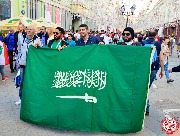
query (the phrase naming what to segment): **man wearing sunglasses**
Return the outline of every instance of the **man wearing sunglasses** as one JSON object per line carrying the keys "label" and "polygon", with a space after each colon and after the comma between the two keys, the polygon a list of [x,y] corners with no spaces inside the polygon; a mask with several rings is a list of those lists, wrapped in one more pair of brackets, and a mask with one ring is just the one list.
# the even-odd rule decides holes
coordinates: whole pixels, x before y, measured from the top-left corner
{"label": "man wearing sunglasses", "polygon": [[61,38],[65,37],[64,36],[65,32],[63,28],[59,27],[57,27],[54,32],[54,39],[49,41],[48,46],[49,48],[61,50],[67,46],[67,42]]}
{"label": "man wearing sunglasses", "polygon": [[40,33],[37,34],[40,39],[43,46],[46,46],[47,45],[47,41],[49,37],[47,32],[46,31],[46,27],[45,26],[41,26],[43,27],[39,30],[41,30]]}
{"label": "man wearing sunglasses", "polygon": [[128,28],[125,28],[122,34],[123,42],[120,42],[116,44],[119,45],[128,45],[141,46],[141,43],[137,42],[134,41],[134,34],[135,36],[134,30],[130,27],[126,27]]}

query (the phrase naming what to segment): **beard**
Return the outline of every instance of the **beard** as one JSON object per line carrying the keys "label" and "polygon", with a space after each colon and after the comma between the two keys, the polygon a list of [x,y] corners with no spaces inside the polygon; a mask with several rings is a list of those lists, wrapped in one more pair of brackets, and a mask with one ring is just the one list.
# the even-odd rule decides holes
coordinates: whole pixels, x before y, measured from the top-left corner
{"label": "beard", "polygon": [[57,36],[54,36],[54,40],[60,40],[60,36],[56,37]]}
{"label": "beard", "polygon": [[133,38],[123,38],[124,42],[130,42],[132,39]]}

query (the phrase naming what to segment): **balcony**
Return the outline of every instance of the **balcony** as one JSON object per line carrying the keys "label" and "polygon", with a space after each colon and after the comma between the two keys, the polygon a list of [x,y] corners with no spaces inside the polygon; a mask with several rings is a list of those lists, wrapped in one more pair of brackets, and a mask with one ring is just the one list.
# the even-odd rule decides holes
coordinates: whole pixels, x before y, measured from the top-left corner
{"label": "balcony", "polygon": [[79,2],[71,2],[70,6],[71,10],[71,13],[75,14],[79,14],[85,16],[89,15],[88,14],[88,9],[87,8],[83,3]]}

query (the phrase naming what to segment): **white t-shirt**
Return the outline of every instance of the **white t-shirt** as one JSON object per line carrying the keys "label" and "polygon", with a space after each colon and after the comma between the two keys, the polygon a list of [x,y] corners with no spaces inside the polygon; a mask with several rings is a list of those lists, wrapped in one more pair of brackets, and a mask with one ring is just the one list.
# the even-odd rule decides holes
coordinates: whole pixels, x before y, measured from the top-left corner
{"label": "white t-shirt", "polygon": [[100,37],[104,37],[105,35],[106,34],[101,34]]}
{"label": "white t-shirt", "polygon": [[81,34],[77,33],[75,34],[74,35],[74,36],[77,40],[80,39],[80,35]]}
{"label": "white t-shirt", "polygon": [[125,44],[130,45],[134,44],[133,43],[133,41],[131,42],[125,42]]}
{"label": "white t-shirt", "polygon": [[112,42],[112,38],[108,36],[104,35],[104,39],[103,40],[105,44],[110,44],[108,43]]}
{"label": "white t-shirt", "polygon": [[23,37],[22,33],[18,33],[18,41],[17,45],[20,46],[21,41],[23,38]]}
{"label": "white t-shirt", "polygon": [[0,65],[5,65],[4,50],[3,44],[0,40],[0,48],[2,48],[2,51],[0,55]]}

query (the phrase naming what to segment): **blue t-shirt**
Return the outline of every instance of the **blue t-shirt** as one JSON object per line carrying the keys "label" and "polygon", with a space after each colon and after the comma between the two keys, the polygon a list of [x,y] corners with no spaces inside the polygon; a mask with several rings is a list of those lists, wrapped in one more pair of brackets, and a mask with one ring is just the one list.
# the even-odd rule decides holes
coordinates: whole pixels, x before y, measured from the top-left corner
{"label": "blue t-shirt", "polygon": [[66,42],[68,43],[68,47],[72,47],[76,46],[76,42],[72,40],[67,40]]}

